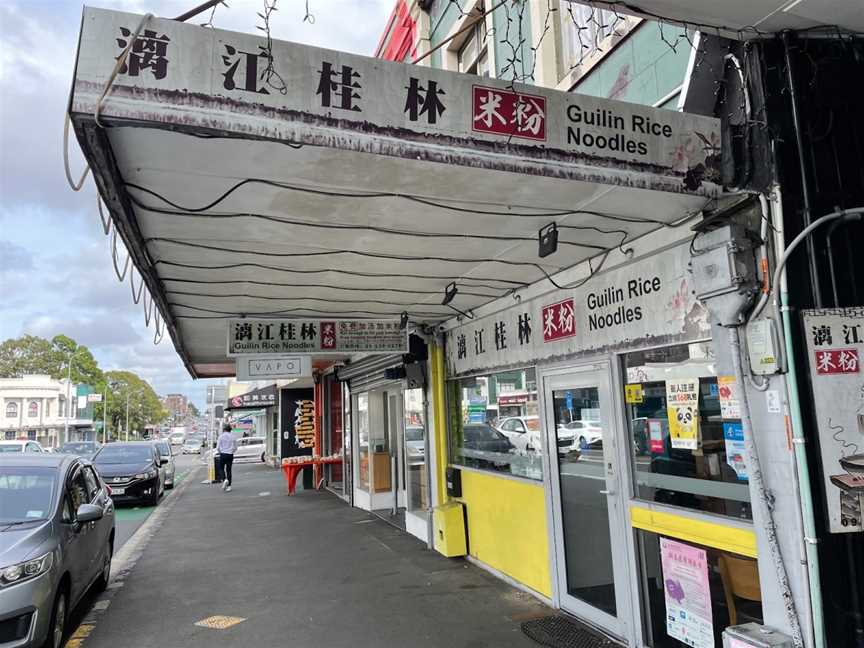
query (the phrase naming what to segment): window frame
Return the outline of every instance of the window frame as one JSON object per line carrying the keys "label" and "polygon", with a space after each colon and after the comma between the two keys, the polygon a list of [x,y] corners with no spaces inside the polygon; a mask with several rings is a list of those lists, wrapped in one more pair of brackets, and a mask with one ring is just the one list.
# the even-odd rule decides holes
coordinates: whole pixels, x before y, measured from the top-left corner
{"label": "window frame", "polygon": [[5,414],[5,418],[18,418],[19,407],[18,402],[11,401],[6,403]]}
{"label": "window frame", "polygon": [[28,418],[38,418],[39,414],[39,403],[35,400],[31,400],[28,404],[27,414]]}

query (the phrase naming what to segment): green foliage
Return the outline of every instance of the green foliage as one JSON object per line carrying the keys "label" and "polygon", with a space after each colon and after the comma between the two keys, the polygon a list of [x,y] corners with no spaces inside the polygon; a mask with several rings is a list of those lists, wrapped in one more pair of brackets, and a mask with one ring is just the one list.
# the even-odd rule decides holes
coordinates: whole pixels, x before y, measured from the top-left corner
{"label": "green foliage", "polygon": [[188,416],[195,418],[196,418],[200,417],[200,413],[196,406],[193,403],[189,402],[188,405]]}
{"label": "green foliage", "polygon": [[15,377],[28,374],[46,374],[55,379],[63,379],[67,377],[71,357],[71,375],[73,383],[85,383],[95,387],[103,384],[102,372],[92,354],[86,346],[80,345],[66,335],[57,335],[51,341],[37,336],[26,335],[16,339],[9,339],[0,344],[0,377]]}
{"label": "green foliage", "polygon": [[[169,414],[164,408],[158,396],[149,384],[133,372],[125,371],[107,371],[104,375],[108,390],[107,397],[107,414],[109,430],[114,438],[125,438],[127,415],[127,399],[130,439],[134,438],[134,432],[142,433],[146,425],[157,424],[165,420]],[[95,418],[102,419],[104,402],[96,408]]]}

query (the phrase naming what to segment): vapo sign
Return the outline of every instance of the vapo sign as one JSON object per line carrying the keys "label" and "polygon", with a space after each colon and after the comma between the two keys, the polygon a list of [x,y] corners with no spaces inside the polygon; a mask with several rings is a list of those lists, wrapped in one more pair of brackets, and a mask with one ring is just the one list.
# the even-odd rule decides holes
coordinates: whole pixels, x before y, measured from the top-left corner
{"label": "vapo sign", "polygon": [[408,352],[407,330],[400,329],[399,320],[347,319],[336,320],[322,319],[232,319],[228,321],[227,340],[227,356],[287,354],[368,353],[396,354]]}
{"label": "vapo sign", "polygon": [[312,376],[311,356],[305,355],[274,355],[272,356],[260,356],[238,357],[236,361],[236,378],[240,381],[252,381],[266,379],[277,379],[304,378]]}
{"label": "vapo sign", "polygon": [[449,375],[454,375],[534,362],[574,354],[609,351],[650,345],[688,342],[706,338],[710,335],[707,312],[692,294],[687,266],[689,254],[686,244],[679,244],[666,250],[598,274],[579,288],[553,291],[543,296],[517,303],[497,313],[465,322],[446,332],[446,349]]}

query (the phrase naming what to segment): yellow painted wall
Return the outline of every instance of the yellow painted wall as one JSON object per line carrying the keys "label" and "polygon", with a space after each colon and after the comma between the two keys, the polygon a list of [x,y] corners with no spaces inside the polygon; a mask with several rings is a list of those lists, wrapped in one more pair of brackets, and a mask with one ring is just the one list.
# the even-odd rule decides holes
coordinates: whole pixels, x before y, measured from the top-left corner
{"label": "yellow painted wall", "polygon": [[468,539],[470,555],[539,593],[551,599],[552,591],[549,561],[549,547],[544,490],[541,484],[533,484],[471,471],[463,470],[461,475],[463,497],[459,499],[465,504],[468,523]]}

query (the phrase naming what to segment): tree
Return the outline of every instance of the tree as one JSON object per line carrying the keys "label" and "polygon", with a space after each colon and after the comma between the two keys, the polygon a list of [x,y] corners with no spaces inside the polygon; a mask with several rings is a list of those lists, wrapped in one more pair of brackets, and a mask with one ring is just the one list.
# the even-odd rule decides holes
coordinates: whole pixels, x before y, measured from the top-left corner
{"label": "tree", "polygon": [[[162,422],[168,415],[156,393],[148,383],[133,372],[125,371],[107,371],[104,375],[108,390],[107,398],[107,415],[109,428],[115,437],[125,439],[128,396],[128,403],[130,439],[135,438],[133,432],[143,433],[144,427]],[[94,417],[99,421],[103,415],[103,408],[106,404],[104,402],[95,409]]]}
{"label": "tree", "polygon": [[70,358],[72,363],[71,375],[73,383],[86,383],[97,389],[104,384],[102,374],[97,362],[88,348],[61,334],[49,340],[37,336],[25,335],[16,339],[9,339],[0,344],[0,377],[16,377],[28,374],[46,374],[55,379],[66,379]]}
{"label": "tree", "polygon": [[190,402],[188,404],[187,413],[188,417],[195,418],[200,417],[200,413],[196,406]]}

